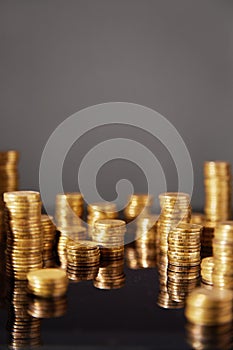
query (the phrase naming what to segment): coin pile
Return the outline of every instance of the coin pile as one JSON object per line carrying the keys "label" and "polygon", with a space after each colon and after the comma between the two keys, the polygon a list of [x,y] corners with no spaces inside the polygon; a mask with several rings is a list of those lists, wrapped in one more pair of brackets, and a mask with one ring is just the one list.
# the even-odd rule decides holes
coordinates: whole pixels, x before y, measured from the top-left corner
{"label": "coin pile", "polygon": [[43,259],[43,267],[54,267],[55,263],[55,255],[54,251],[56,232],[56,228],[53,222],[53,218],[50,216],[43,214],[41,217],[42,232],[43,240],[43,253],[42,251]]}
{"label": "coin pile", "polygon": [[24,281],[14,280],[10,279],[8,282],[7,300],[9,304],[9,308],[7,324],[8,340],[8,348],[13,349],[29,349],[41,346],[41,321],[29,315],[27,311],[28,307],[29,300],[27,292],[27,281],[23,280]]}
{"label": "coin pile", "polygon": [[97,242],[100,248],[101,255],[101,259],[106,260],[111,260],[122,259],[124,256],[124,235],[126,231],[126,226],[125,221],[116,219],[104,219],[95,222],[92,237],[93,241]]}
{"label": "coin pile", "polygon": [[124,259],[119,259],[121,260],[109,261],[102,261],[99,269],[98,274],[95,278],[93,282],[94,287],[101,289],[109,290],[110,289],[117,289],[122,288],[125,284],[124,263]]}
{"label": "coin pile", "polygon": [[74,236],[75,234],[76,239],[81,241],[87,239],[87,232],[86,228],[79,226],[72,226],[68,227],[68,226],[64,228],[58,228],[60,235],[58,245],[58,254],[60,262],[60,266],[62,269],[66,269],[67,265],[67,254],[66,250],[67,242],[69,236]]}
{"label": "coin pile", "polygon": [[201,273],[202,283],[209,285],[213,285],[213,275],[214,265],[214,261],[213,257],[207,257],[203,259],[202,258],[201,267]]}
{"label": "coin pile", "polygon": [[185,315],[188,321],[194,324],[205,326],[216,326],[226,324],[232,322],[233,315],[232,310],[232,292],[227,290],[223,290],[216,288],[209,290],[203,287],[199,287],[194,290],[188,297],[186,301]]}
{"label": "coin pile", "polygon": [[153,202],[154,200],[153,196],[146,194],[134,194],[129,197],[129,200],[127,205],[124,210],[124,216],[127,221],[131,221],[141,214],[146,215],[150,214],[151,212],[151,207],[153,206]]}
{"label": "coin pile", "polygon": [[204,174],[205,196],[205,213],[207,221],[216,222],[228,220],[231,218],[231,188],[232,184],[231,175],[231,167],[230,163],[221,161],[210,161],[204,163]]}
{"label": "coin pile", "polygon": [[195,224],[204,225],[205,218],[204,214],[197,212],[192,212],[191,217],[190,223]]}
{"label": "coin pile", "polygon": [[68,278],[74,281],[89,280],[93,280],[96,276],[98,272],[100,261],[100,251],[97,243],[90,241],[81,241],[76,240],[75,236],[69,236],[67,243],[67,272]]}
{"label": "coin pile", "polygon": [[4,243],[5,241],[5,235],[4,212],[4,208],[3,193],[5,192],[14,191],[18,190],[19,175],[18,174],[18,164],[19,154],[17,151],[11,150],[13,151],[0,152],[0,242]]}
{"label": "coin pile", "polygon": [[213,281],[215,287],[222,288],[233,289],[233,221],[226,221],[218,224],[215,230],[213,244],[213,258],[214,262]]}
{"label": "coin pile", "polygon": [[41,318],[55,318],[63,316],[66,313],[67,309],[67,297],[65,296],[60,297],[56,298],[52,298],[46,299],[33,296],[30,296],[29,301],[27,313],[35,318],[43,319]]}
{"label": "coin pile", "polygon": [[84,204],[82,194],[77,192],[73,192],[69,193],[63,193],[57,194],[56,199],[56,210],[55,208],[56,215],[55,213],[57,227],[62,228],[64,228],[74,226],[81,226],[82,222],[81,218],[83,214],[84,208]]}
{"label": "coin pile", "polygon": [[47,298],[51,298],[60,297],[66,294],[68,286],[68,279],[65,271],[61,269],[53,268],[45,268],[36,271],[32,271],[28,273],[27,277],[28,281],[28,291],[32,294],[40,297]]}
{"label": "coin pile", "polygon": [[41,201],[39,192],[29,191],[17,191],[15,192],[8,192],[4,193],[6,229],[7,235],[6,264],[6,271],[7,275],[19,279],[26,279],[27,273],[32,270],[36,270],[42,268],[42,243],[41,216]]}
{"label": "coin pile", "polygon": [[181,223],[172,229],[169,234],[168,243],[169,246],[168,251],[168,280],[167,285],[169,294],[172,300],[179,302],[185,301],[186,296],[200,283],[200,264],[201,260],[200,251],[201,248],[200,239],[202,229],[201,225],[185,223]]}
{"label": "coin pile", "polygon": [[202,234],[201,235],[201,258],[210,257],[213,255],[213,243],[214,233],[216,225],[216,223],[208,221],[204,221]]}
{"label": "coin pile", "polygon": [[106,219],[114,219],[118,217],[118,213],[116,205],[113,203],[104,202],[101,202],[97,203],[93,203],[88,205],[87,210],[88,211],[87,222],[88,224],[91,228],[94,227],[94,223],[99,220]]}

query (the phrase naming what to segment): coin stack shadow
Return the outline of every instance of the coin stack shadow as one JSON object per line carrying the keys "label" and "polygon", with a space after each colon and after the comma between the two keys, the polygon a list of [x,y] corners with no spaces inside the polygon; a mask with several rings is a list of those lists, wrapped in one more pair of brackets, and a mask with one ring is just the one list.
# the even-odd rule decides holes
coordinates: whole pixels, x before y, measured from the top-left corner
{"label": "coin stack shadow", "polygon": [[152,195],[144,194],[134,194],[129,197],[128,203],[124,210],[124,216],[127,222],[129,222],[133,220],[141,214],[141,215],[146,216],[151,214],[152,205],[153,205],[154,198]]}
{"label": "coin stack shadow", "polygon": [[70,235],[67,242],[67,274],[69,279],[77,282],[85,280],[93,280],[97,276],[99,268],[100,262],[100,250],[96,242],[88,241],[82,241],[76,240],[76,235]]}
{"label": "coin stack shadow", "polygon": [[41,201],[39,192],[27,191],[17,191],[15,192],[8,192],[4,193],[5,211],[5,218],[7,237],[6,262],[6,274],[11,277],[22,280],[26,278],[28,271],[35,270],[42,268],[42,243],[41,216]]}
{"label": "coin stack shadow", "polygon": [[188,194],[184,193],[169,192],[167,193],[163,193],[159,195],[161,210],[157,226],[160,247],[158,259],[159,287],[159,293],[157,303],[159,307],[166,308],[181,308],[184,306],[184,302],[179,302],[173,301],[169,295],[167,286],[168,274],[168,239],[170,231],[180,223],[182,222],[186,223],[190,222],[191,217],[191,213],[190,198]]}
{"label": "coin stack shadow", "polygon": [[212,290],[208,290],[205,288],[197,288],[189,295],[186,301],[185,315],[187,320],[186,329],[186,340],[193,349],[207,349],[211,350],[214,349],[218,350],[227,349],[232,349],[232,294],[230,291],[213,288]]}
{"label": "coin stack shadow", "polygon": [[54,267],[56,264],[56,258],[54,249],[55,245],[56,231],[56,227],[53,222],[53,217],[43,214],[41,217],[42,232],[43,240],[43,254],[42,252],[43,258],[43,267]]}
{"label": "coin stack shadow", "polygon": [[202,286],[208,288],[208,289],[212,289],[213,287],[213,277],[214,265],[214,261],[213,257],[207,257],[201,260],[201,276]]}
{"label": "coin stack shadow", "polygon": [[201,225],[185,223],[179,224],[170,231],[168,241],[168,275],[167,286],[169,295],[173,301],[183,303],[190,292],[200,284],[200,264],[201,260],[200,251],[201,248],[200,239],[202,229]]}

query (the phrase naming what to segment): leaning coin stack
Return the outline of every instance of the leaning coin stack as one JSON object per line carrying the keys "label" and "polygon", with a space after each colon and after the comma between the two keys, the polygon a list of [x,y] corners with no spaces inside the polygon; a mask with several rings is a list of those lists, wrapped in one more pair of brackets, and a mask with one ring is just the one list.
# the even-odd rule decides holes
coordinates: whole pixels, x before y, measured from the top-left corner
{"label": "leaning coin stack", "polygon": [[118,217],[118,213],[116,205],[114,203],[100,202],[98,203],[93,203],[88,205],[87,210],[88,214],[87,218],[87,222],[90,227],[90,235],[91,235],[93,230],[91,229],[94,227],[94,223],[99,220],[106,219],[115,219]]}
{"label": "leaning coin stack", "polygon": [[204,285],[208,285],[212,286],[213,284],[213,275],[214,265],[214,261],[213,257],[207,257],[203,259],[202,258],[201,267],[201,274],[202,282]]}
{"label": "leaning coin stack", "polygon": [[146,215],[150,214],[154,199],[153,196],[146,194],[134,194],[129,197],[129,200],[127,205],[125,209],[124,210],[124,216],[127,221],[131,221],[141,214]]}
{"label": "leaning coin stack", "polygon": [[169,246],[168,251],[168,278],[167,285],[169,294],[172,300],[179,302],[185,301],[186,296],[200,283],[200,264],[201,260],[200,251],[201,248],[200,239],[202,229],[201,225],[185,223],[181,223],[172,229],[169,234],[168,243]]}
{"label": "leaning coin stack", "polygon": [[232,292],[227,290],[223,290],[216,288],[209,290],[203,287],[199,287],[194,290],[188,297],[186,301],[185,315],[187,320],[193,324],[196,324],[204,326],[217,326],[225,324],[232,323],[233,314],[232,311]]}
{"label": "leaning coin stack", "polygon": [[74,281],[89,280],[93,280],[96,276],[98,272],[100,261],[100,251],[98,246],[95,242],[89,241],[77,241],[75,235],[69,237],[67,243],[67,272],[68,278]]}
{"label": "leaning coin stack", "polygon": [[9,192],[18,190],[19,175],[18,174],[18,164],[19,154],[17,151],[11,150],[13,151],[0,152],[0,243],[4,243],[5,241],[5,236],[4,213],[4,208],[3,193],[5,192]]}
{"label": "leaning coin stack", "polygon": [[60,266],[62,269],[66,269],[67,265],[67,251],[66,253],[67,243],[68,237],[71,236],[75,235],[76,239],[80,241],[88,239],[87,238],[87,232],[86,228],[79,226],[72,226],[68,227],[69,226],[62,228],[58,228],[59,232],[60,230],[60,235],[58,245],[58,254],[60,262]]}
{"label": "leaning coin stack", "polygon": [[44,318],[55,318],[63,316],[66,313],[67,309],[67,297],[65,296],[60,297],[56,298],[52,298],[46,299],[33,296],[30,296],[29,301],[27,313],[35,318],[43,319]]}
{"label": "leaning coin stack", "polygon": [[35,271],[30,271],[27,276],[28,282],[28,289],[29,293],[43,298],[54,298],[63,296],[67,293],[68,283],[68,279],[65,271],[61,269],[53,268],[46,268]]}
{"label": "leaning coin stack", "polygon": [[82,222],[81,218],[83,214],[84,208],[84,204],[82,194],[77,192],[72,192],[70,193],[63,193],[57,194],[56,199],[56,207],[55,211],[56,223],[57,227],[62,228],[64,228],[72,226],[81,226]]}
{"label": "leaning coin stack", "polygon": [[92,235],[93,240],[99,245],[101,254],[101,259],[106,260],[111,260],[122,259],[124,256],[124,235],[126,231],[126,226],[125,221],[116,219],[105,219],[96,221],[94,225],[94,229]]}
{"label": "leaning coin stack", "polygon": [[7,235],[6,264],[6,272],[8,276],[14,277],[17,279],[26,279],[27,273],[32,270],[36,270],[42,268],[42,243],[41,216],[41,201],[39,192],[27,191],[17,191],[15,192],[8,192],[4,193],[6,229]]}
{"label": "leaning coin stack", "polygon": [[226,221],[220,223],[216,226],[213,243],[213,258],[214,262],[213,281],[214,286],[220,288],[224,288],[233,290],[233,221]]}
{"label": "leaning coin stack", "polygon": [[56,228],[53,222],[53,218],[50,216],[44,214],[42,215],[41,216],[42,232],[43,238],[43,267],[54,267],[55,265],[55,256],[54,249],[56,232]]}
{"label": "leaning coin stack", "polygon": [[125,284],[124,263],[124,259],[119,259],[121,260],[109,261],[102,261],[99,270],[98,274],[95,278],[93,282],[94,287],[101,289],[109,290],[110,289],[117,289],[122,288]]}
{"label": "leaning coin stack", "polygon": [[7,325],[8,339],[8,348],[13,349],[31,349],[40,346],[41,342],[41,320],[35,318],[28,314],[27,309],[28,309],[29,297],[27,293],[27,281],[20,281],[9,279],[8,284],[7,300],[9,304],[8,317]]}
{"label": "leaning coin stack", "polygon": [[228,220],[231,218],[231,189],[232,185],[231,172],[231,167],[230,163],[221,161],[212,161],[204,163],[204,173],[205,195],[205,215],[207,221],[216,222]]}

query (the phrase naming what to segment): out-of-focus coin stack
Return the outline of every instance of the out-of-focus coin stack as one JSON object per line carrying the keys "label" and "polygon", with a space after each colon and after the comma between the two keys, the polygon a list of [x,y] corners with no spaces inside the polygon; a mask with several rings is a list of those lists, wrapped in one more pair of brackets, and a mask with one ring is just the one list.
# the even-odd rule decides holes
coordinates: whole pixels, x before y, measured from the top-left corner
{"label": "out-of-focus coin stack", "polygon": [[167,282],[168,292],[172,300],[179,302],[183,302],[188,294],[200,283],[200,264],[201,260],[200,251],[201,248],[200,239],[202,229],[202,225],[183,223],[172,229],[169,234],[168,243],[169,246],[168,251],[168,278]]}
{"label": "out-of-focus coin stack", "polygon": [[205,196],[205,215],[207,221],[216,222],[228,220],[231,218],[231,189],[232,185],[231,172],[231,167],[230,163],[221,161],[210,161],[204,163],[204,174]]}
{"label": "out-of-focus coin stack", "polygon": [[190,198],[188,194],[184,193],[177,193],[170,192],[164,193],[159,195],[161,209],[161,213],[158,220],[157,227],[158,235],[160,243],[160,248],[158,260],[158,267],[160,288],[159,293],[158,300],[157,304],[164,308],[176,308],[184,306],[183,302],[176,302],[169,297],[167,286],[168,272],[168,238],[170,231],[180,223],[183,222],[189,222],[191,218],[191,213]]}
{"label": "out-of-focus coin stack", "polygon": [[26,279],[27,273],[32,270],[36,270],[42,268],[42,243],[41,216],[41,201],[39,192],[29,191],[17,191],[15,192],[8,192],[4,193],[5,211],[5,218],[7,237],[6,262],[6,274],[17,279]]}
{"label": "out-of-focus coin stack", "polygon": [[6,237],[5,232],[4,209],[3,192],[10,192],[18,190],[19,177],[18,172],[18,167],[19,153],[16,151],[12,150],[10,151],[0,152],[0,244],[4,244]]}
{"label": "out-of-focus coin stack", "polygon": [[227,221],[220,223],[216,226],[215,231],[213,243],[213,258],[214,262],[213,281],[214,286],[220,288],[233,289],[233,221]]}
{"label": "out-of-focus coin stack", "polygon": [[64,296],[57,298],[48,298],[50,299],[41,298],[33,296],[30,296],[29,300],[28,309],[28,313],[35,318],[43,319],[44,318],[55,318],[63,316],[66,313],[67,309],[67,298],[68,297]]}
{"label": "out-of-focus coin stack", "polygon": [[13,349],[31,349],[40,346],[41,342],[41,321],[29,315],[27,311],[28,307],[29,299],[27,292],[27,281],[25,280],[22,281],[9,279],[8,281],[7,296],[7,300],[9,304],[8,315],[7,327],[8,337],[8,348]]}
{"label": "out-of-focus coin stack", "polygon": [[46,268],[35,271],[32,271],[27,274],[28,283],[27,287],[30,294],[44,298],[53,298],[60,297],[64,296],[67,292],[68,284],[68,279],[65,271],[61,269],[53,268]]}
{"label": "out-of-focus coin stack", "polygon": [[136,247],[136,243],[135,241],[130,243],[126,245],[125,246],[125,257],[126,263],[129,269],[137,270],[141,268],[139,265],[137,253]]}
{"label": "out-of-focus coin stack", "polygon": [[56,222],[56,226],[60,229],[73,226],[82,226],[82,221],[81,219],[83,214],[84,208],[84,204],[82,194],[77,192],[73,192],[69,193],[63,193],[57,194],[56,199],[56,205],[55,214]]}
{"label": "out-of-focus coin stack", "polygon": [[127,205],[124,210],[124,216],[127,221],[128,222],[133,220],[138,216],[141,214],[144,216],[151,214],[151,207],[152,209],[154,199],[152,195],[144,194],[134,194],[129,197],[129,200]]}
{"label": "out-of-focus coin stack", "polygon": [[94,223],[99,220],[106,219],[115,219],[118,217],[118,213],[116,205],[114,203],[100,202],[98,203],[93,203],[88,205],[87,208],[87,214],[88,212],[87,219],[87,223],[89,226],[89,236],[92,237],[93,230],[94,226]]}
{"label": "out-of-focus coin stack", "polygon": [[68,278],[74,281],[89,280],[93,280],[97,275],[100,263],[100,251],[97,243],[90,241],[85,241],[79,242],[81,241],[76,240],[75,235],[68,237],[67,246],[67,272]]}
{"label": "out-of-focus coin stack", "polygon": [[100,248],[101,256],[101,260],[115,260],[124,258],[124,235],[126,231],[126,226],[125,221],[116,219],[104,219],[95,222],[93,231],[92,236],[93,241],[97,242]]}
{"label": "out-of-focus coin stack", "polygon": [[72,226],[68,227],[68,226],[63,228],[59,228],[60,234],[58,245],[58,254],[60,262],[60,266],[63,270],[67,268],[67,241],[69,236],[71,236],[75,235],[76,239],[81,241],[87,239],[87,232],[86,228],[79,226]]}
{"label": "out-of-focus coin stack", "polygon": [[197,212],[192,212],[191,217],[190,223],[194,224],[198,224],[203,226],[205,221],[205,217],[204,214]]}
{"label": "out-of-focus coin stack", "polygon": [[202,258],[201,265],[201,276],[202,282],[204,286],[213,286],[213,275],[214,265],[214,261],[213,257],[207,257],[203,259]]}
{"label": "out-of-focus coin stack", "polygon": [[41,216],[42,232],[43,240],[43,267],[54,267],[55,265],[55,254],[54,250],[56,233],[56,227],[53,222],[53,218],[50,216],[44,214],[42,215]]}
{"label": "out-of-focus coin stack", "polygon": [[216,223],[208,221],[204,221],[202,234],[201,235],[201,256],[202,258],[211,257],[213,254],[213,243],[214,233],[216,225]]}
{"label": "out-of-focus coin stack", "polygon": [[122,288],[125,284],[124,263],[124,259],[119,259],[121,260],[109,261],[103,261],[101,262],[98,274],[94,280],[93,283],[94,286],[99,289],[103,289],[107,290],[112,289],[117,289]]}
{"label": "out-of-focus coin stack", "polygon": [[186,329],[186,337],[187,341],[193,349],[209,349],[207,350],[217,349],[221,350],[226,349],[232,349],[232,294],[230,291],[213,288],[209,290],[205,288],[197,288],[187,297],[186,304],[185,315],[187,320]]}

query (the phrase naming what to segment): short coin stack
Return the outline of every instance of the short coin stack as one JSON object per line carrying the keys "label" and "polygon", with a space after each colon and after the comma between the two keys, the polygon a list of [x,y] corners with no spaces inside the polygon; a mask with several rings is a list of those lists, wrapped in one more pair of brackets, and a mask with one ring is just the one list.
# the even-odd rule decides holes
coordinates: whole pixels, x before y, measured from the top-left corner
{"label": "short coin stack", "polygon": [[203,225],[205,220],[205,218],[204,214],[196,212],[192,212],[191,217],[190,223],[195,224]]}
{"label": "short coin stack", "polygon": [[56,199],[56,216],[55,214],[57,227],[62,228],[64,228],[72,226],[81,226],[82,222],[81,218],[83,214],[84,206],[83,198],[81,193],[76,192],[73,192],[69,193],[63,193],[57,194]]}
{"label": "short coin stack", "polygon": [[204,285],[208,285],[212,286],[213,284],[213,275],[214,265],[214,261],[213,257],[207,257],[203,259],[202,258],[201,267],[201,274],[202,282]]}
{"label": "short coin stack", "polygon": [[53,222],[53,218],[50,216],[46,215],[42,215],[41,218],[42,229],[43,241],[43,266],[46,267],[54,267],[55,263],[55,258],[54,249],[56,232],[56,228]]}
{"label": "short coin stack", "polygon": [[57,298],[50,298],[48,299],[31,296],[29,300],[28,309],[28,314],[36,318],[42,319],[43,318],[55,318],[63,316],[66,313],[67,309],[67,298],[68,297],[64,296]]}
{"label": "short coin stack", "polygon": [[96,276],[98,272],[100,261],[100,251],[98,246],[95,242],[89,241],[77,241],[74,236],[69,236],[67,243],[67,270],[68,278],[74,281],[89,280],[93,280]]}
{"label": "short coin stack", "polygon": [[231,172],[231,167],[230,163],[221,161],[210,161],[204,163],[204,171],[205,197],[205,213],[207,221],[216,222],[227,220],[231,219],[231,189],[232,185]]}
{"label": "short coin stack", "polygon": [[124,259],[119,259],[121,260],[109,261],[102,261],[99,270],[98,274],[95,278],[93,282],[94,286],[99,289],[106,289],[104,290],[113,289],[117,289],[122,288],[125,284],[124,263]]}
{"label": "short coin stack", "polygon": [[126,231],[126,226],[125,221],[116,219],[104,219],[95,222],[92,237],[94,241],[98,243],[101,253],[101,259],[107,260],[111,260],[122,259],[124,256],[124,235]]}
{"label": "short coin stack", "polygon": [[32,271],[28,273],[27,277],[28,281],[28,289],[31,294],[41,297],[46,298],[53,298],[60,297],[66,294],[68,286],[68,279],[65,271],[61,269],[51,268],[41,269],[36,271]]}
{"label": "short coin stack", "polygon": [[227,222],[222,222],[217,225],[215,231],[213,243],[213,258],[214,262],[213,281],[214,286],[221,288],[225,288],[233,290],[233,221],[225,221]]}
{"label": "short coin stack", "polygon": [[4,193],[5,211],[7,238],[6,263],[6,271],[7,275],[19,279],[26,279],[27,273],[32,270],[36,270],[42,268],[42,241],[41,218],[41,201],[39,192],[27,191],[17,191],[15,192],[8,192]]}
{"label": "short coin stack", "polygon": [[116,205],[113,203],[104,202],[100,202],[98,203],[93,203],[88,205],[87,210],[88,211],[87,222],[91,229],[92,228],[93,228],[96,221],[104,219],[114,219],[118,217],[118,214]]}
{"label": "short coin stack", "polygon": [[146,194],[135,194],[130,196],[128,203],[124,211],[124,215],[126,220],[129,221],[133,220],[138,216],[141,214],[146,215],[150,214],[151,212],[151,208],[153,204],[154,199],[153,196]]}
{"label": "short coin stack", "polygon": [[172,300],[179,302],[185,301],[186,296],[200,283],[200,263],[201,259],[200,252],[201,247],[200,242],[200,238],[202,229],[201,225],[182,223],[172,229],[169,234],[168,243],[169,246],[168,251],[168,281],[167,285],[169,294]]}

